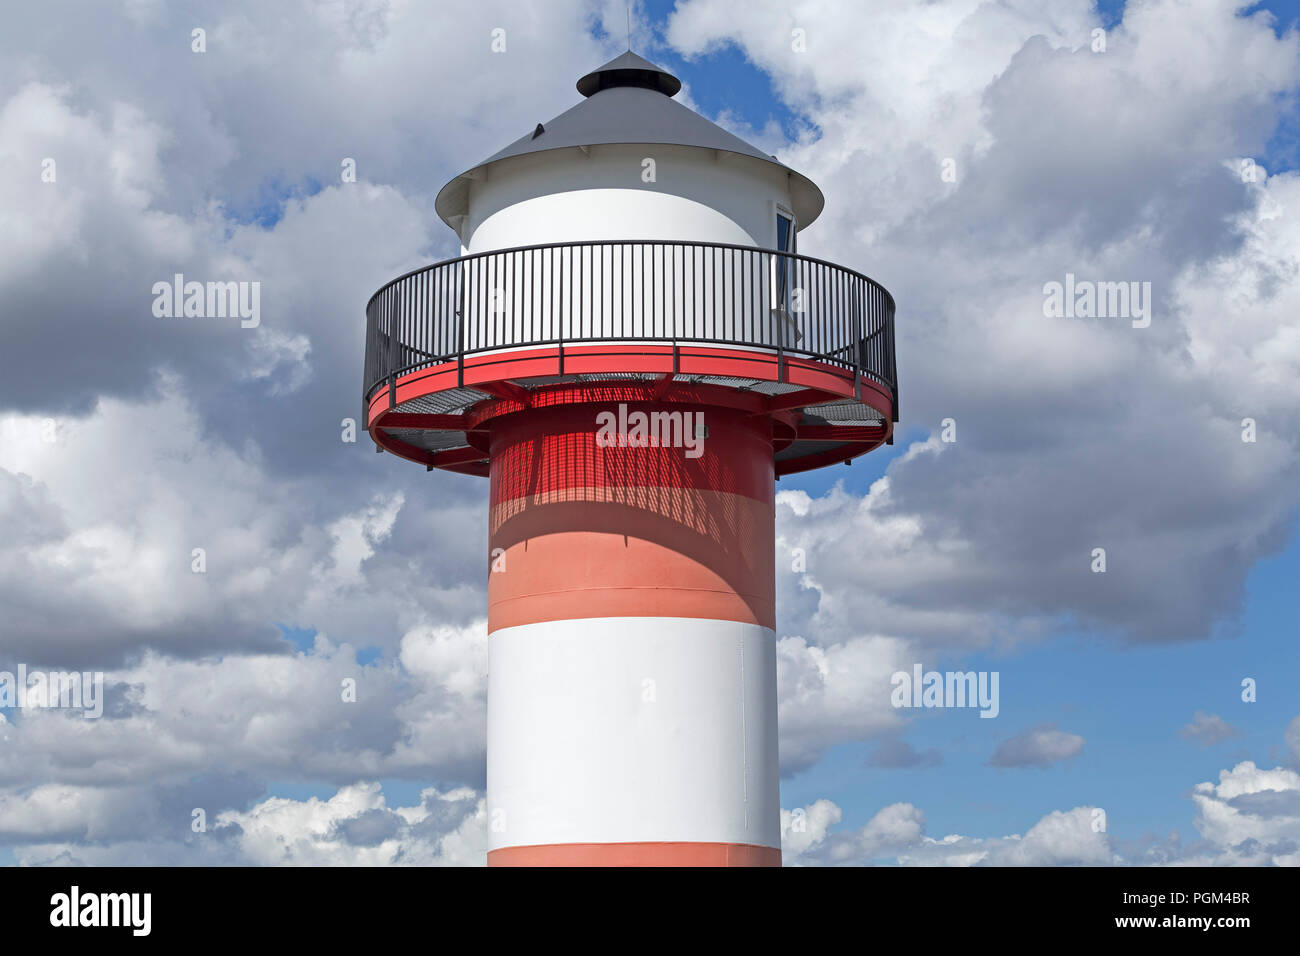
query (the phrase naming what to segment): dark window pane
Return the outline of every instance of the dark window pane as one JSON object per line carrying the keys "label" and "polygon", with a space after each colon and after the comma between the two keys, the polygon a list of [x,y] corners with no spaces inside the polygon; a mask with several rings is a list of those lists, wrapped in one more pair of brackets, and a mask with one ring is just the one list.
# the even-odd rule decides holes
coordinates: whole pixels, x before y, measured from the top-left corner
{"label": "dark window pane", "polygon": [[787,252],[791,251],[791,241],[793,233],[791,220],[788,217],[778,214],[777,219],[777,247],[778,251]]}

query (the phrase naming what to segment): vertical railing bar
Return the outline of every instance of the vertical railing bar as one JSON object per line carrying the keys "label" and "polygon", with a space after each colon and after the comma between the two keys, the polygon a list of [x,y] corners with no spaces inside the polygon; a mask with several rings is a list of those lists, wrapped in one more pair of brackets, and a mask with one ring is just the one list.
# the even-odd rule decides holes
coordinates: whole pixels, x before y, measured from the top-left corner
{"label": "vertical railing bar", "polygon": [[388,406],[391,410],[395,405],[395,351],[396,335],[394,334],[391,309],[392,288],[385,297],[388,301],[386,308],[388,312],[387,320],[388,336],[388,355],[387,366],[389,393]]}

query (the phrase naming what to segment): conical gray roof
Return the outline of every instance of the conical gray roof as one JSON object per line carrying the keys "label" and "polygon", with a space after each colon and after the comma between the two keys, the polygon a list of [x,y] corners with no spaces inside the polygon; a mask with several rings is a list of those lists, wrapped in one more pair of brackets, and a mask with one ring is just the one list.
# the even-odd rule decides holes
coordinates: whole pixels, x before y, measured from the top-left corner
{"label": "conical gray roof", "polygon": [[435,208],[446,223],[466,213],[471,177],[484,167],[513,157],[559,149],[616,144],[678,145],[725,151],[769,163],[789,173],[793,207],[801,230],[819,215],[825,203],[821,191],[811,180],[671,98],[682,86],[676,77],[629,51],[581,78],[576,87],[587,99],[525,135],[446,184],[436,197]]}

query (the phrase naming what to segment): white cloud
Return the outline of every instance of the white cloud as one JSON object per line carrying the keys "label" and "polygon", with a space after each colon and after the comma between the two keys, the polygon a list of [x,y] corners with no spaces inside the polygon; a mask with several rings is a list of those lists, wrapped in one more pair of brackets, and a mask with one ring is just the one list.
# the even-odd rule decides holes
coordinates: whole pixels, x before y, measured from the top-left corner
{"label": "white cloud", "polygon": [[1241,732],[1217,714],[1207,714],[1200,710],[1196,710],[1192,721],[1179,730],[1179,734],[1185,738],[1199,743],[1203,746],[1211,746],[1237,735]]}
{"label": "white cloud", "polygon": [[[860,829],[846,832],[830,832],[828,825],[810,829],[800,840],[787,838],[782,847],[786,863],[796,865],[863,865],[881,861],[916,866],[1022,866],[1109,865],[1117,861],[1107,835],[1097,829],[1095,808],[1078,807],[1066,812],[1052,811],[1022,835],[988,838],[949,835],[937,840],[925,835],[926,820],[922,811],[909,803],[898,803],[885,807]],[[810,821],[815,808],[818,820],[839,821],[840,809],[828,801],[819,801],[807,810]]]}
{"label": "white cloud", "polygon": [[[105,398],[90,417],[55,419],[51,431],[39,416],[0,417],[0,432],[11,437],[0,446],[0,517],[10,532],[0,540],[0,594],[4,594],[12,630],[5,650],[26,661],[65,661],[79,667],[116,662],[126,653],[150,647],[188,656],[233,649],[273,650],[282,644],[271,623],[320,626],[396,648],[395,628],[414,626],[443,606],[467,613],[472,606],[459,579],[394,580],[374,567],[395,558],[391,551],[376,561],[376,546],[390,544],[399,513],[418,525],[430,503],[426,499],[408,509],[403,491],[349,488],[344,496],[315,499],[297,482],[277,481],[254,446],[236,450],[206,435],[178,379],[162,380],[158,398],[143,405]],[[121,480],[104,481],[105,471],[122,475]]]}
{"label": "white cloud", "polygon": [[804,769],[816,762],[824,749],[839,742],[880,734],[901,727],[901,719],[890,703],[890,676],[908,656],[905,643],[887,638],[859,638],[825,647],[816,646],[799,637],[783,637],[777,644],[778,725],[780,734],[780,752],[783,772],[789,773]]}
{"label": "white cloud", "polygon": [[[413,671],[396,662],[359,665],[354,647],[334,645],[321,634],[311,652],[274,655],[237,655],[188,661],[151,654],[134,667],[105,672],[105,717],[86,721],[79,712],[27,710],[9,732],[8,744],[0,756],[0,786],[21,786],[34,780],[90,786],[112,786],[145,779],[173,785],[203,773],[245,773],[285,779],[352,781],[359,775],[481,780],[485,725],[485,631],[480,623],[463,634],[420,629],[403,638],[403,661],[414,660]],[[344,681],[355,681],[355,701],[345,699]]]}
{"label": "white cloud", "polygon": [[[415,806],[390,808],[378,784],[360,783],[343,787],[328,799],[267,798],[245,810],[228,810],[207,819],[203,831],[194,832],[188,810],[152,836],[108,845],[85,845],[52,841],[30,845],[20,853],[23,864],[127,865],[148,863],[153,865],[482,866],[487,849],[486,811],[483,796],[471,789],[424,789]],[[64,802],[53,811],[48,805],[60,803],[55,796],[43,793],[41,801],[30,799],[20,811],[32,814],[36,805],[47,818],[60,814],[73,826],[84,821],[89,809]],[[129,812],[129,793],[89,811]],[[104,834],[92,834],[87,838],[99,840]],[[51,832],[48,819],[42,832]]]}
{"label": "white cloud", "polygon": [[1192,799],[1196,809],[1196,826],[1203,836],[1220,850],[1212,863],[1300,865],[1300,773],[1281,767],[1266,771],[1248,760],[1219,773],[1219,783],[1202,782],[1193,789]]}
{"label": "white cloud", "polygon": [[[359,784],[341,789],[329,801],[270,799],[244,813],[227,811],[218,818],[218,827],[236,826],[241,830],[236,843],[243,858],[254,865],[481,865],[487,849],[485,801],[470,789],[442,793],[433,788],[422,792],[420,806],[389,810],[377,784]],[[374,815],[389,824],[370,845],[358,845],[349,838],[368,815]],[[452,815],[454,825],[448,828],[442,814]],[[421,826],[427,823],[443,823],[442,827]]]}
{"label": "white cloud", "polygon": [[990,765],[1002,767],[1044,767],[1076,756],[1082,752],[1086,740],[1080,735],[1061,731],[1050,725],[1042,725],[1025,731],[1000,743],[990,758]]}

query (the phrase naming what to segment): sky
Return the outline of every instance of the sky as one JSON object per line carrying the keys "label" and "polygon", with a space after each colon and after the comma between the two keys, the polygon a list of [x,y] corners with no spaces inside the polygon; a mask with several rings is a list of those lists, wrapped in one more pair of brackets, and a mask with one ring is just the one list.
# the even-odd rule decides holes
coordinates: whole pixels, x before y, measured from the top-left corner
{"label": "sky", "polygon": [[[1300,388],[1300,8],[1213,0],[875,3],[682,1],[633,5],[631,46],[684,80],[679,99],[813,179],[826,195],[826,212],[800,236],[800,251],[870,274],[895,296],[901,416],[895,444],[845,466],[784,478],[777,487],[778,679],[785,863],[800,865],[1300,864]],[[407,466],[342,437],[359,403],[365,299],[387,279],[458,250],[432,201],[445,181],[577,102],[573,81],[627,46],[625,4],[566,0],[539,5],[498,2],[52,3],[15,9],[0,42],[0,665],[105,672],[104,716],[0,707],[0,862],[18,864],[482,864],[485,851],[486,482]],[[152,286],[177,274],[261,282],[261,323],[156,317]],[[891,675],[922,668],[999,674],[999,710],[894,708]],[[1044,286],[1066,278],[1151,283],[1151,322],[1046,315]],[[356,681],[357,702],[340,703],[344,680]]]}

